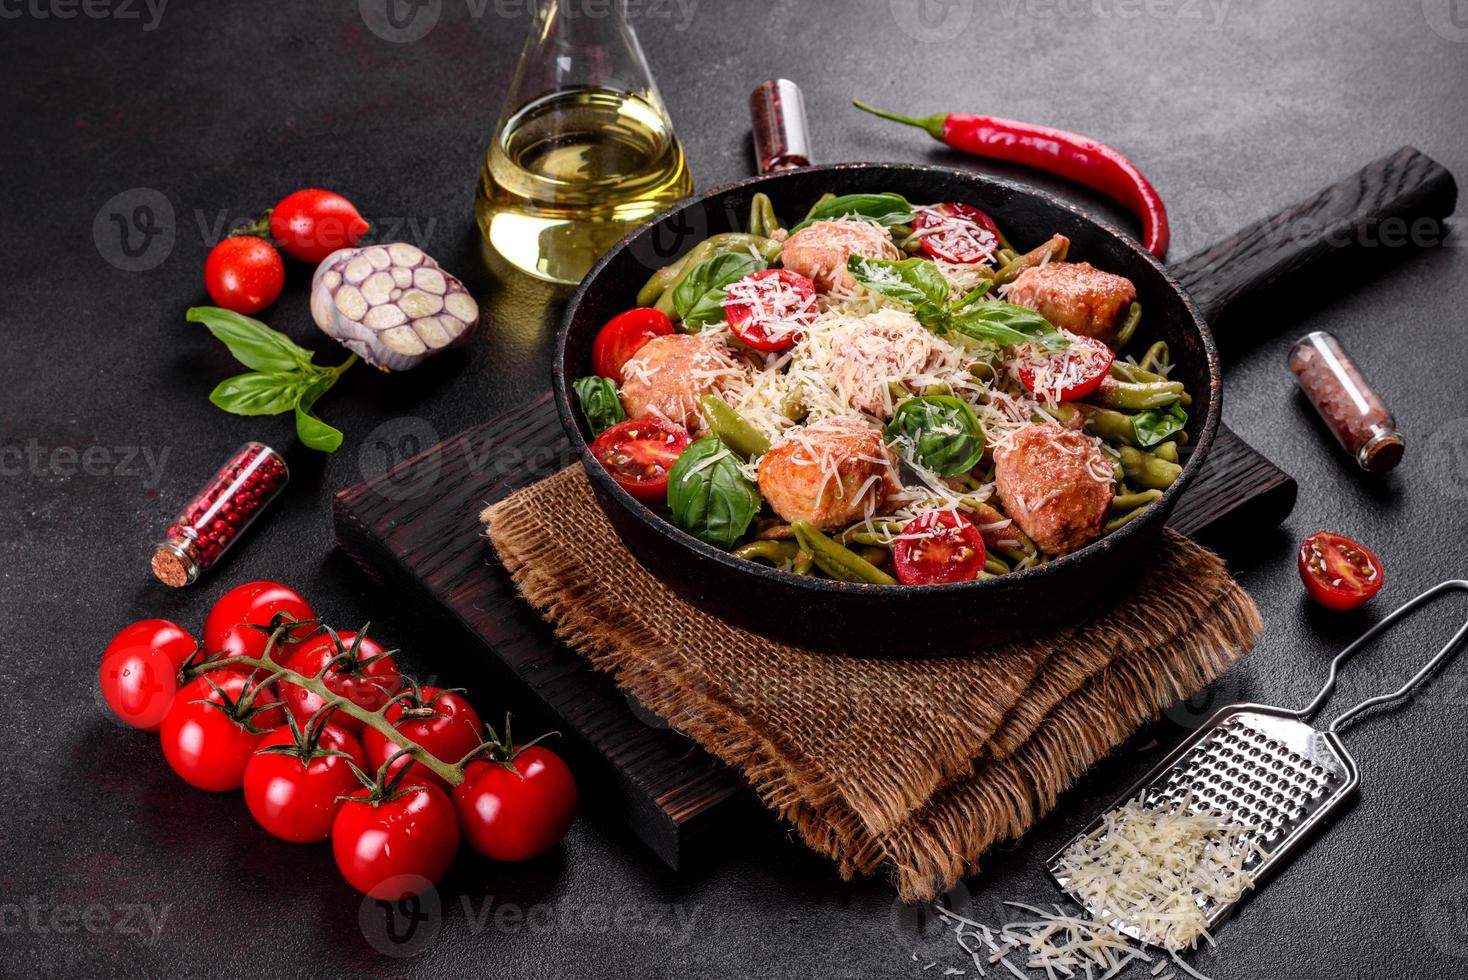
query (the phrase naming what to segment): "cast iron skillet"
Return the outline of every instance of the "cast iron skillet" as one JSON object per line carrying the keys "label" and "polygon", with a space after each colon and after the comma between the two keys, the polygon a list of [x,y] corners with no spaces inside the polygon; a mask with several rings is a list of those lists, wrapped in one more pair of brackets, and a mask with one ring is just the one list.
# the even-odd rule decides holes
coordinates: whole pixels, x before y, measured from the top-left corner
{"label": "cast iron skillet", "polygon": [[[565,430],[588,473],[595,497],[629,550],[646,568],[694,605],[739,626],[796,645],[870,656],[970,651],[1024,637],[1075,616],[1131,577],[1149,558],[1176,503],[1201,468],[1214,438],[1220,414],[1220,372],[1213,339],[1198,309],[1154,257],[1130,239],[1065,202],[1030,188],[956,169],[907,164],[841,164],[801,169],[747,179],[705,192],[655,218],[622,241],[597,263],[571,298],[560,326],[553,366],[555,399]],[[635,294],[658,265],[666,265],[708,235],[744,229],[753,193],[768,193],[781,220],[794,223],[821,194],[894,191],[915,202],[963,201],[989,212],[1018,250],[1032,249],[1059,231],[1071,240],[1069,258],[1131,279],[1145,315],[1129,350],[1140,351],[1157,339],[1168,342],[1175,366],[1172,378],[1184,381],[1193,399],[1181,477],[1139,518],[1076,552],[1031,569],[981,581],[934,586],[871,586],[796,575],[736,557],[693,538],[619,488],[588,452],[588,433],[569,385],[589,372],[594,336],[611,317],[635,305]]]}

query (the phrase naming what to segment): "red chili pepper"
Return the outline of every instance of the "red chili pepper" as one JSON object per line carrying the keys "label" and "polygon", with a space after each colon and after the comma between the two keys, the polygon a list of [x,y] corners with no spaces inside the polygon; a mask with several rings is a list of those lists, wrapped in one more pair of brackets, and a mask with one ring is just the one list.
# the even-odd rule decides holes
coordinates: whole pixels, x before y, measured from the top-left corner
{"label": "red chili pepper", "polygon": [[1165,256],[1170,235],[1165,206],[1153,186],[1130,160],[1109,146],[1072,132],[995,117],[954,112],[919,118],[882,111],[854,100],[856,107],[878,116],[920,128],[947,145],[983,157],[1021,164],[1051,172],[1108,195],[1136,215],[1143,224],[1143,246],[1160,259]]}

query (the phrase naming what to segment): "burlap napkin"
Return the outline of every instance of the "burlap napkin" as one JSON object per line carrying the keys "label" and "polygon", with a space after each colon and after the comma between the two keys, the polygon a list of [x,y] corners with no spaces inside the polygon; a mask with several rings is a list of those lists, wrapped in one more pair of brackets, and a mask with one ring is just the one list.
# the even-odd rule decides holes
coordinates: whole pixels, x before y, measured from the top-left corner
{"label": "burlap napkin", "polygon": [[1262,629],[1256,607],[1214,554],[1172,532],[1129,596],[1080,624],[1032,641],[973,656],[915,660],[871,659],[801,650],[739,630],[685,603],[638,564],[618,539],[595,502],[583,469],[577,464],[514,494],[484,511],[489,537],[518,588],[565,641],[659,716],[741,772],[775,811],[793,824],[809,846],[836,861],[843,875],[868,874],[890,864],[903,899],[931,899],[978,869],[979,859],[993,844],[1025,833],[1076,777],[1161,709],[1201,688],[1252,647]]}

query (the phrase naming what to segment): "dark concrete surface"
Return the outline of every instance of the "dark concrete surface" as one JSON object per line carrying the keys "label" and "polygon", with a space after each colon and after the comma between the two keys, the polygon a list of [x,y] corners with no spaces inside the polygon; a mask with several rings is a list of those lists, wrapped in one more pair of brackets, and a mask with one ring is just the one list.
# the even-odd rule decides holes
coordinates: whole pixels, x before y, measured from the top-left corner
{"label": "dark concrete surface", "polygon": [[[113,631],[140,616],[171,616],[193,629],[226,585],[264,576],[292,581],[338,624],[372,619],[419,673],[474,685],[473,652],[409,621],[332,548],[330,494],[383,466],[413,435],[449,435],[545,389],[552,318],[567,292],[481,265],[471,213],[473,183],[528,21],[521,3],[442,0],[439,23],[418,42],[393,44],[367,30],[357,2],[53,0],[0,0],[4,356],[0,358],[0,715],[8,729],[0,808],[0,974],[11,976],[275,975],[916,977],[963,964],[940,932],[899,908],[883,881],[847,884],[764,816],[700,869],[669,873],[588,793],[584,812],[560,853],[521,868],[463,859],[410,943],[388,942],[380,914],[339,879],[325,848],[282,845],[255,827],[239,798],[190,791],[168,771],[153,737],[117,727],[94,696],[98,655]],[[918,133],[883,124],[845,106],[853,94],[899,110],[974,109],[1086,131],[1121,147],[1145,168],[1171,205],[1179,257],[1407,142],[1467,174],[1468,5],[1459,0],[1158,0],[930,0],[921,19],[913,0],[787,3],[639,4],[636,24],[702,188],[750,171],[745,96],[756,82],[783,73],[804,84],[822,160],[959,160]],[[1426,253],[1378,246],[1369,270],[1313,284],[1310,295],[1259,311],[1227,361],[1227,422],[1300,479],[1301,500],[1290,522],[1230,543],[1229,558],[1266,617],[1266,639],[1210,696],[1300,703],[1333,651],[1390,606],[1442,578],[1468,573],[1468,410],[1464,406],[1468,255],[1461,235]],[[251,437],[291,446],[288,422],[223,415],[205,397],[234,362],[182,312],[204,298],[199,270],[221,222],[235,222],[305,184],[334,187],[462,276],[482,300],[487,322],[468,349],[401,378],[354,370],[319,408],[346,432],[346,447],[326,460],[291,448],[296,475],[282,507],[202,586],[174,594],[149,579],[145,555],[173,511],[234,447]],[[1194,963],[1217,978],[1454,977],[1468,971],[1467,661],[1462,661],[1403,713],[1373,718],[1348,736],[1365,776],[1362,798],[1315,847],[1262,890]],[[1290,338],[1314,327],[1337,331],[1394,406],[1411,447],[1397,474],[1368,483],[1326,441],[1282,367]],[[1208,708],[1182,706],[1088,775],[1026,839],[997,853],[952,899],[983,918],[1001,917],[1001,900],[1054,901],[1040,862]],[[1323,526],[1363,537],[1390,567],[1383,596],[1359,614],[1331,617],[1305,604],[1291,553],[1299,536]],[[1427,614],[1348,673],[1338,703],[1399,681],[1463,612],[1462,600]],[[305,270],[297,268],[269,322],[336,359],[308,319]],[[112,220],[150,201],[165,233],[129,261]],[[472,694],[491,715],[515,698],[480,685]]]}

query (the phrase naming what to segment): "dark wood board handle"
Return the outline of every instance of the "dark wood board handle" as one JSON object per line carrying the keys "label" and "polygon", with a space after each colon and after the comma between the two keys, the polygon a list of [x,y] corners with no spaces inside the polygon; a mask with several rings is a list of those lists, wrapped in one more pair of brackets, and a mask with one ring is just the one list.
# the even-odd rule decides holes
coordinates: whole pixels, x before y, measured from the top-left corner
{"label": "dark wood board handle", "polygon": [[1352,249],[1436,245],[1444,236],[1443,220],[1453,212],[1458,192],[1452,173],[1413,147],[1405,147],[1369,164],[1356,173],[1267,218],[1252,223],[1230,237],[1172,266],[1171,270],[1199,306],[1206,320],[1216,328],[1231,306],[1246,295],[1255,294],[1326,259]]}

